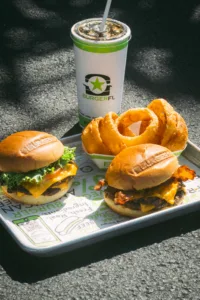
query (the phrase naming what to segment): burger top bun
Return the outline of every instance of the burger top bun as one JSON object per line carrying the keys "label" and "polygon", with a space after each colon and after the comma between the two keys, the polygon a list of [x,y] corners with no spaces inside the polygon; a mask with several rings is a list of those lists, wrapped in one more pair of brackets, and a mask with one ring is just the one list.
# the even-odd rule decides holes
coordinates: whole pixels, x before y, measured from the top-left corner
{"label": "burger top bun", "polygon": [[177,169],[179,165],[178,161],[176,157],[171,151],[164,147],[159,145],[153,144],[142,144],[137,146],[129,147],[123,150],[114,158],[109,167],[106,173],[105,178],[109,186],[119,189],[126,190],[130,190],[134,189],[139,190],[153,187],[158,185],[168,180]]}
{"label": "burger top bun", "polygon": [[7,172],[26,172],[47,166],[52,163],[59,159],[62,155],[64,151],[64,147],[62,143],[54,136],[50,134],[44,132],[34,131],[23,131],[12,134],[0,142],[0,171]]}

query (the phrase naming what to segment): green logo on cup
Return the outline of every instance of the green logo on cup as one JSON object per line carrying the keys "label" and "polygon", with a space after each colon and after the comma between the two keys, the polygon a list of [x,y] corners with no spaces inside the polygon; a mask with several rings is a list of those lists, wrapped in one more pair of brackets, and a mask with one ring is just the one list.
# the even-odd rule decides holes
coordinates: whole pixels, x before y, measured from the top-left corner
{"label": "green logo on cup", "polygon": [[[109,96],[110,94],[110,86],[111,88],[110,81],[110,77],[105,75],[99,74],[89,74],[85,76],[85,84],[84,82],[85,89],[85,93],[86,95],[101,96]],[[105,100],[109,100],[108,98]]]}

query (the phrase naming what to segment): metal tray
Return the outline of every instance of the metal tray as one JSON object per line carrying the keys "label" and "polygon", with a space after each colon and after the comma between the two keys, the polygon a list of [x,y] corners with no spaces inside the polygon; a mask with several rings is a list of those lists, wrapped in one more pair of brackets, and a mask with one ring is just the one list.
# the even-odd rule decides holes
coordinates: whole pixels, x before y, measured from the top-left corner
{"label": "metal tray", "polygon": [[93,187],[98,180],[104,177],[105,171],[100,170],[89,158],[82,150],[80,134],[62,139],[63,144],[77,147],[76,156],[79,169],[73,185],[68,194],[55,202],[38,206],[22,205],[5,198],[1,193],[0,200],[0,220],[3,225],[9,232],[23,250],[29,253],[40,256],[54,255],[62,252],[66,252],[87,245],[148,226],[157,223],[200,209],[200,149],[189,141],[185,150],[179,158],[181,164],[186,164],[197,172],[197,177],[192,181],[188,181],[186,185],[187,191],[187,196],[182,205],[170,208],[135,219],[131,219],[117,215],[107,207],[103,200],[102,192],[93,191]]}

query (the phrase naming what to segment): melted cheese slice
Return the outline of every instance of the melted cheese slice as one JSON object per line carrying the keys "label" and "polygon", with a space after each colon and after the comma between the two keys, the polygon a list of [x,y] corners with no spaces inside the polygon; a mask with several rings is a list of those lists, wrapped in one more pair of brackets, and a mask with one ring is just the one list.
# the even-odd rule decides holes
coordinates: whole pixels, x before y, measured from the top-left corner
{"label": "melted cheese slice", "polygon": [[[153,194],[152,192],[151,197],[156,197],[160,198],[164,200],[170,204],[173,205],[175,201],[174,199],[177,192],[178,186],[178,182],[170,182],[172,183],[160,185],[159,187],[153,189]],[[149,195],[148,196],[149,198]]]}
{"label": "melted cheese slice", "polygon": [[150,197],[157,197],[164,200],[170,204],[172,205],[174,204],[174,200],[178,187],[178,182],[171,182],[169,183],[164,183],[159,186],[146,190],[138,191],[134,191],[131,195],[131,201],[143,198],[146,199]]}
{"label": "melted cheese slice", "polygon": [[[67,189],[68,186],[68,182],[64,182],[59,184],[58,184],[52,187],[53,188],[59,188],[60,190]],[[26,194],[22,192],[17,191],[17,196],[20,197],[27,195]]]}
{"label": "melted cheese slice", "polygon": [[154,205],[150,204],[140,204],[140,208],[142,212],[147,212],[152,210],[156,207]]}
{"label": "melted cheese slice", "polygon": [[59,172],[55,172],[55,178],[52,173],[51,175],[52,175],[50,179],[48,175],[44,177],[44,178],[39,184],[23,183],[24,188],[25,188],[36,198],[40,196],[42,194],[53,184],[64,179],[65,178],[71,176],[75,176],[77,172],[78,168],[76,165],[77,164],[68,164],[64,167],[66,168],[60,169],[60,171]]}
{"label": "melted cheese slice", "polygon": [[[157,197],[162,199],[169,203],[171,205],[173,205],[175,201],[174,200],[175,196],[177,192],[178,186],[178,182],[172,182],[169,184],[165,184],[165,183],[156,188],[150,189],[148,193],[148,197]],[[156,207],[154,205],[150,204],[140,204],[140,208],[142,212],[147,212],[152,210]]]}
{"label": "melted cheese slice", "polygon": [[25,195],[25,193],[17,191],[16,195],[17,193],[17,197],[21,197]]}
{"label": "melted cheese slice", "polygon": [[[178,182],[174,181],[170,182],[166,182],[164,183],[159,186],[148,189],[149,190],[133,191],[131,194],[131,200],[129,201],[133,201],[139,199],[145,199],[150,198],[157,197],[164,200],[170,204],[171,205],[173,205],[175,201],[174,199],[177,192],[178,186]],[[146,211],[150,210],[150,206],[148,204],[144,204],[141,209],[142,211]],[[123,204],[126,202],[120,203],[120,200],[118,200],[117,204]],[[152,210],[154,208],[153,206]]]}
{"label": "melted cheese slice", "polygon": [[61,183],[52,187],[53,188],[59,188],[61,190],[66,189],[68,186],[68,182],[64,182],[62,183]]}

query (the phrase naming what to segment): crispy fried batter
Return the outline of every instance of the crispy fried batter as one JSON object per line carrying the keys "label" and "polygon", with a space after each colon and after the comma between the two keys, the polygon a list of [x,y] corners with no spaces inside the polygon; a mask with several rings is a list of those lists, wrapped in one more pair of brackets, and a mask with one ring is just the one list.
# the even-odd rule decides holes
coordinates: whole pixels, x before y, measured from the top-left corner
{"label": "crispy fried batter", "polygon": [[173,113],[176,119],[176,126],[174,129],[174,131],[169,138],[168,141],[162,141],[162,145],[166,147],[172,151],[175,151],[180,150],[185,148],[188,138],[188,131],[187,126],[183,118],[178,113],[174,111],[174,113]]}
{"label": "crispy fried batter", "polygon": [[173,114],[174,110],[172,106],[164,99],[153,99],[147,107],[153,111],[157,116],[159,120],[159,131],[160,141],[159,141],[161,145],[166,142],[171,134],[173,134],[173,131],[176,125],[176,119],[174,115]]}
{"label": "crispy fried batter", "polygon": [[101,117],[100,117],[92,120],[85,128],[82,133],[81,137],[83,144],[85,148],[88,153],[110,154],[111,154],[110,150],[107,147],[102,140],[102,139],[99,132],[99,126],[100,122],[104,119]]}

